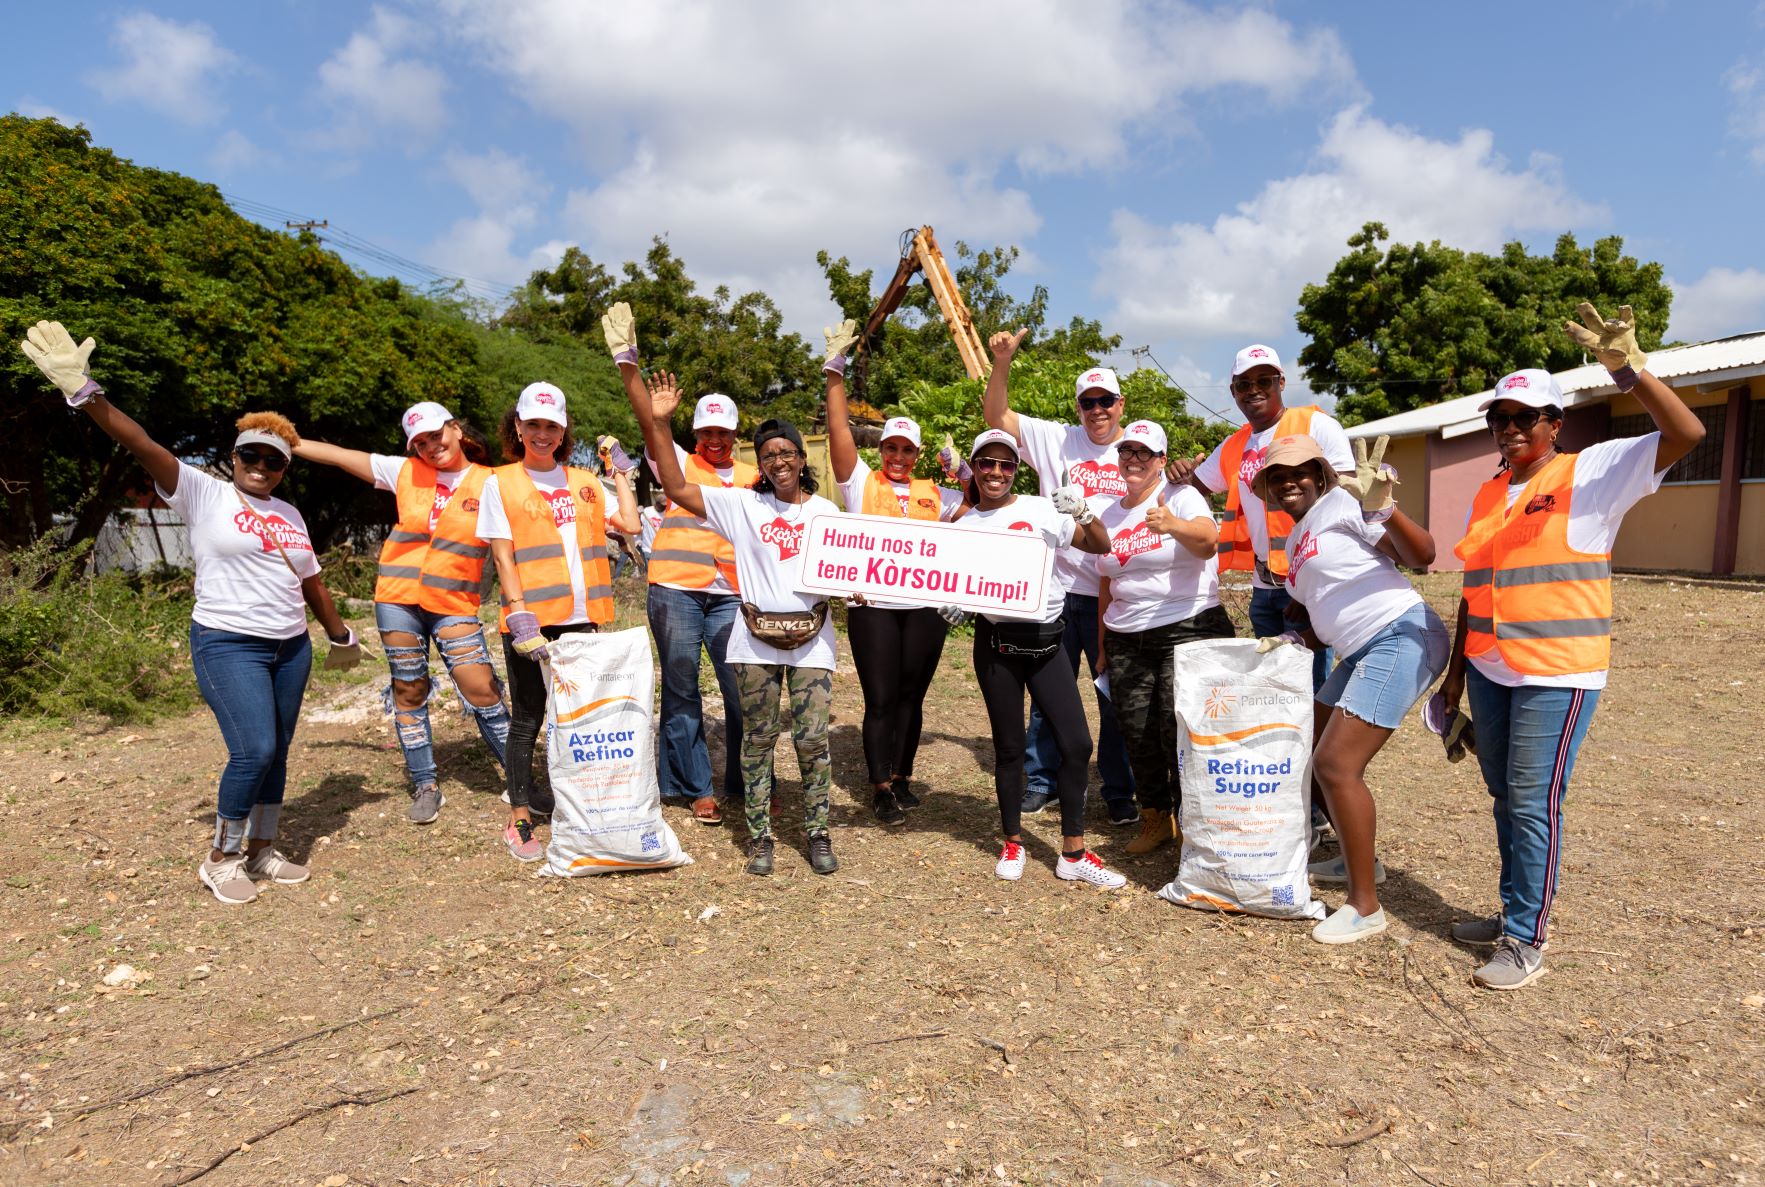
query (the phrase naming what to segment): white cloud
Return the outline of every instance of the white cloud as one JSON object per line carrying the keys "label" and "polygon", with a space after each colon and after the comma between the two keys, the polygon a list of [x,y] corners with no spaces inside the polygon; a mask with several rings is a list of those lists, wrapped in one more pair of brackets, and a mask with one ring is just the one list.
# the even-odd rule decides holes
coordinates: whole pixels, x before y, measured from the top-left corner
{"label": "white cloud", "polygon": [[766,288],[796,326],[818,325],[829,306],[813,253],[819,248],[869,261],[904,228],[927,222],[957,229],[972,242],[1024,241],[1043,221],[1015,175],[1124,168],[1139,144],[1184,126],[1183,102],[1202,92],[1241,88],[1247,103],[1283,103],[1358,92],[1347,54],[1333,32],[1304,32],[1266,11],[1205,10],[1171,0],[1096,0],[1081,7],[1056,0],[904,0],[892,5],[829,5],[808,0],[715,4],[670,0],[635,6],[565,0],[432,0],[470,52],[510,78],[512,91],[538,112],[570,126],[595,178],[569,190],[564,224],[599,261],[638,257],[659,232],[706,282]]}
{"label": "white cloud", "polygon": [[1765,330],[1765,271],[1756,268],[1734,269],[1719,266],[1712,268],[1696,281],[1683,283],[1671,279],[1667,282],[1674,292],[1667,340],[1702,341],[1734,334]]}
{"label": "white cloud", "polygon": [[138,103],[152,111],[189,124],[214,123],[226,110],[216,90],[218,78],[238,67],[238,57],[220,45],[212,28],[200,22],[182,24],[145,12],[135,12],[119,17],[109,39],[123,60],[83,73],[84,82],[107,100]]}
{"label": "white cloud", "polygon": [[524,253],[515,248],[516,238],[536,226],[550,189],[523,158],[515,157],[497,148],[479,155],[450,150],[441,158],[448,177],[470,195],[478,210],[474,215],[457,220],[419,256],[441,270],[499,287],[520,284],[534,268],[553,266],[565,250],[562,243],[545,243]]}
{"label": "white cloud", "polygon": [[31,119],[53,118],[65,126],[71,128],[86,122],[82,117],[77,117],[37,100],[31,94],[20,97],[13,109],[19,114]]}
{"label": "white cloud", "polygon": [[1731,106],[1729,120],[1730,133],[1747,145],[1749,159],[1756,165],[1765,166],[1765,72],[1742,61],[1725,73],[1723,80],[1729,92]]}
{"label": "white cloud", "polygon": [[1603,207],[1580,200],[1568,189],[1553,159],[1535,154],[1524,171],[1514,169],[1495,151],[1493,134],[1480,128],[1466,131],[1455,141],[1434,140],[1404,127],[1383,123],[1355,105],[1339,113],[1325,128],[1313,170],[1266,183],[1257,195],[1208,224],[1161,224],[1124,209],[1113,217],[1115,241],[1105,255],[1095,288],[1117,302],[1105,325],[1130,335],[1280,339],[1291,332],[1293,311],[1303,284],[1321,280],[1346,249],[1346,238],[1368,220],[1383,221],[1396,241],[1441,241],[1464,249],[1491,250],[1526,230],[1555,230],[1608,217]]}
{"label": "white cloud", "polygon": [[279,166],[282,162],[276,154],[260,147],[246,135],[237,129],[229,129],[220,136],[208,155],[209,164],[218,174],[233,176],[253,170]]}
{"label": "white cloud", "polygon": [[448,86],[445,74],[436,66],[403,53],[428,43],[428,30],[407,16],[376,5],[368,26],[354,35],[319,67],[320,96],[337,112],[337,126],[313,139],[318,146],[349,150],[362,148],[379,138],[404,139],[411,148],[429,141],[447,122],[445,95]]}

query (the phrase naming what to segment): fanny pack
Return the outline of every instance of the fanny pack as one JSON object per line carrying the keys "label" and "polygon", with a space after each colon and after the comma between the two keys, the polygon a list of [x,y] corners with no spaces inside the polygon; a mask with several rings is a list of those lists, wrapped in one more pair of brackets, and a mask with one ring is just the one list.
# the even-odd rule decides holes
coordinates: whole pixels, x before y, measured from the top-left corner
{"label": "fanny pack", "polygon": [[1024,659],[1044,659],[1052,655],[1062,644],[1064,636],[1064,619],[1058,618],[1052,622],[1027,622],[1013,621],[992,623],[994,650],[1001,655]]}
{"label": "fanny pack", "polygon": [[829,603],[821,600],[809,611],[767,611],[745,601],[741,603],[742,616],[751,634],[760,641],[779,649],[792,650],[803,646],[816,637],[826,621]]}

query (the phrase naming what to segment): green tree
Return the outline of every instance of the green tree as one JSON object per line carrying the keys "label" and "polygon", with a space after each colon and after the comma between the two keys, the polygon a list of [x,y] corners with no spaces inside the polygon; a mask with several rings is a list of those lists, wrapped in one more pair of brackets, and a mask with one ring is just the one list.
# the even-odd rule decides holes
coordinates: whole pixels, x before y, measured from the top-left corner
{"label": "green tree", "polygon": [[1658,346],[1667,324],[1671,298],[1658,263],[1642,263],[1624,253],[1621,237],[1604,237],[1586,249],[1565,232],[1549,257],[1531,255],[1516,241],[1496,255],[1464,251],[1438,243],[1395,244],[1381,250],[1390,233],[1382,223],[1370,222],[1348,239],[1349,252],[1339,259],[1324,282],[1304,287],[1296,317],[1298,328],[1312,339],[1297,357],[1313,390],[1336,396],[1338,418],[1353,425],[1485,389],[1506,372],[1526,366],[1558,371],[1582,363],[1582,355],[1560,328],[1581,300],[1591,301],[1604,312],[1629,303],[1636,312],[1639,343],[1647,350]]}

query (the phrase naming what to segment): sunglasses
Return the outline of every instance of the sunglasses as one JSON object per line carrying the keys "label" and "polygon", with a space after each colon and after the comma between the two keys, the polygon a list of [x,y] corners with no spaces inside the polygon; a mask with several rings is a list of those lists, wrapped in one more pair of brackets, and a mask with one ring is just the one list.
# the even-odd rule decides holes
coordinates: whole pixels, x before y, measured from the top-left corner
{"label": "sunglasses", "polygon": [[1019,462],[1015,460],[986,457],[973,459],[973,467],[978,471],[996,471],[1009,474],[1015,472],[1019,467]]}
{"label": "sunglasses", "polygon": [[1486,415],[1486,422],[1491,432],[1502,432],[1511,425],[1522,433],[1530,432],[1544,415],[1543,410],[1527,408],[1513,413],[1491,410]]}
{"label": "sunglasses", "polygon": [[1265,392],[1272,391],[1280,381],[1280,376],[1261,376],[1253,379],[1249,378],[1232,381],[1231,387],[1234,392],[1240,394],[1249,394],[1253,392]]}
{"label": "sunglasses", "polygon": [[1088,411],[1098,409],[1106,410],[1115,406],[1120,397],[1114,394],[1105,394],[1097,396],[1079,396],[1076,401],[1081,411]]}
{"label": "sunglasses", "polygon": [[235,449],[234,453],[238,460],[248,466],[259,466],[271,472],[279,473],[287,467],[289,459],[277,451],[253,446],[245,446]]}

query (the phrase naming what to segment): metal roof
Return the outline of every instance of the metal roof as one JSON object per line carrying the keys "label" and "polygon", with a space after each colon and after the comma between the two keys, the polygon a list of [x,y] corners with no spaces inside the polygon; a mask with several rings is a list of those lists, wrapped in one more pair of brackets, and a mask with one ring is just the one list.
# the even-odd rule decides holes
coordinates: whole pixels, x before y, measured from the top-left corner
{"label": "metal roof", "polygon": [[[1664,381],[1691,380],[1705,387],[1729,386],[1744,379],[1765,375],[1765,332],[1756,332],[1654,352],[1649,358],[1649,371]],[[1483,429],[1484,419],[1477,406],[1492,395],[1492,389],[1347,428],[1349,438],[1384,436],[1398,437],[1439,433],[1445,438]],[[1565,396],[1565,408],[1596,403],[1618,393],[1605,368],[1596,362],[1553,373]]]}

